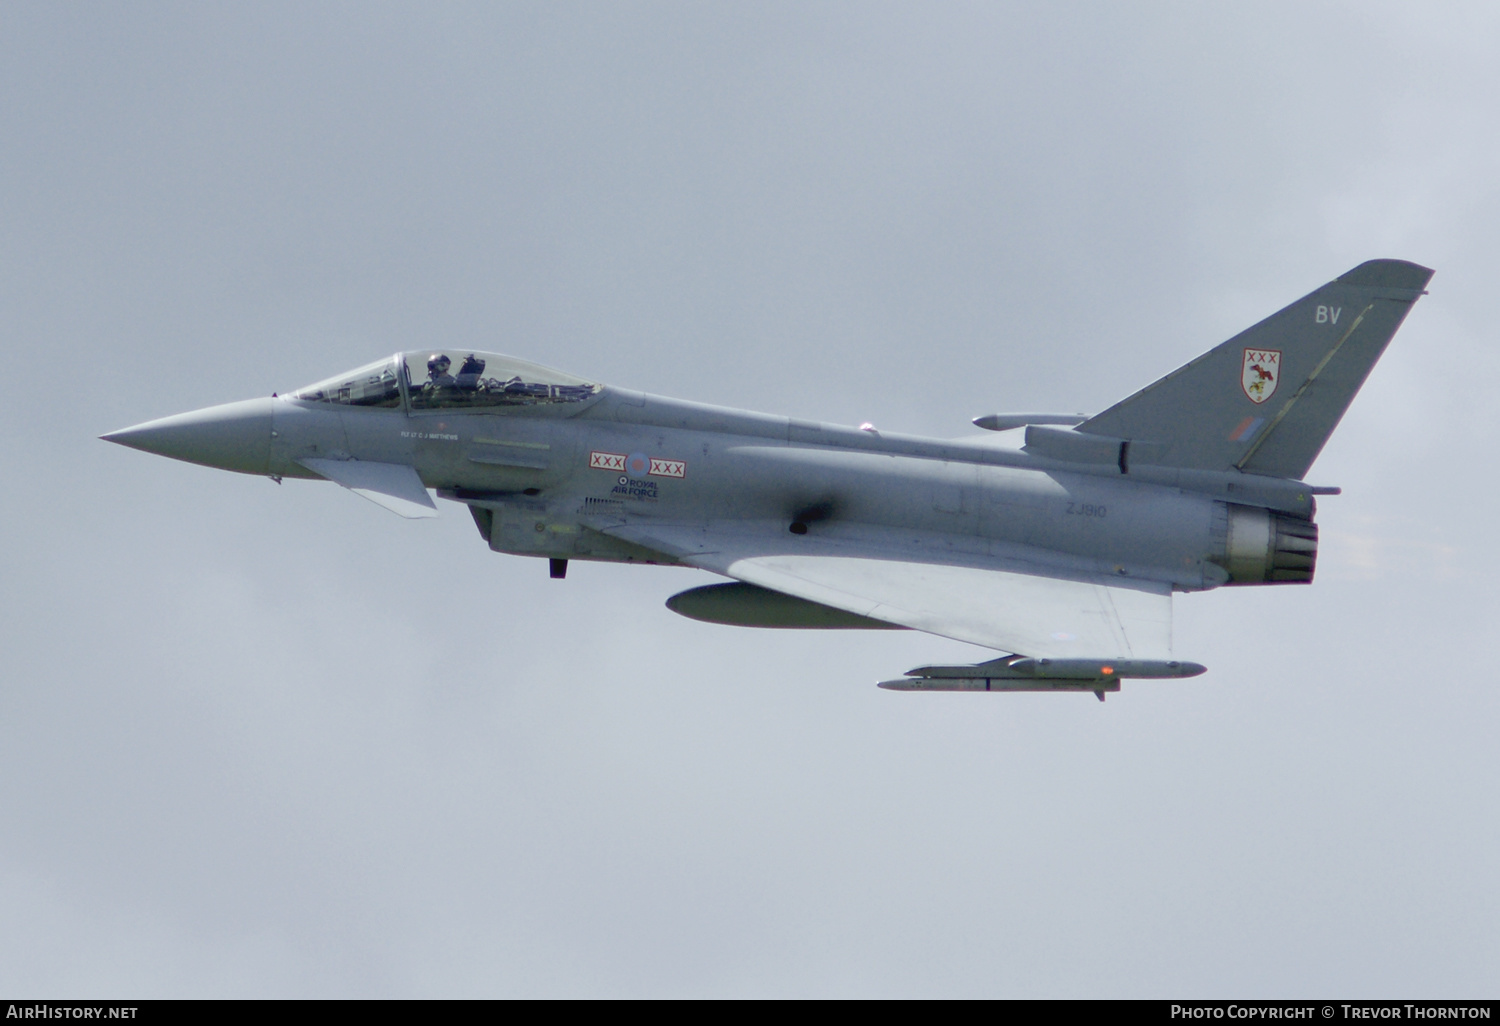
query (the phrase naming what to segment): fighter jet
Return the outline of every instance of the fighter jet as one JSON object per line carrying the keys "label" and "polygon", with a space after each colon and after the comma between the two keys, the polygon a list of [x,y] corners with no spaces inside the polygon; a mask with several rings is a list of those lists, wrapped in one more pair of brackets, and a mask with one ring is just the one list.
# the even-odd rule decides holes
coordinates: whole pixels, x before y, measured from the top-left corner
{"label": "fighter jet", "polygon": [[973,420],[980,429],[1022,432],[1022,446],[925,438],[720,408],[613,387],[510,357],[462,348],[403,352],[289,393],[211,407],[112,432],[102,438],[140,450],[249,475],[330,480],[406,518],[438,515],[430,492],[467,507],[481,538],[493,551],[547,558],[552,578],[563,578],[571,559],[694,567],[731,579],[674,594],[667,607],[694,620],[755,627],[913,629],[997,650],[997,658],[975,664],[922,666],[880,687],[915,691],[1118,691],[1121,679],[1194,677],[1206,667],[1172,657],[1172,595],[1230,586],[1307,584],[1313,580],[1318,542],[1314,497],[1340,491],[1304,482],[1308,470],[1434,272],[1410,262],[1385,259],[1366,262],[1097,415],[997,413]]}

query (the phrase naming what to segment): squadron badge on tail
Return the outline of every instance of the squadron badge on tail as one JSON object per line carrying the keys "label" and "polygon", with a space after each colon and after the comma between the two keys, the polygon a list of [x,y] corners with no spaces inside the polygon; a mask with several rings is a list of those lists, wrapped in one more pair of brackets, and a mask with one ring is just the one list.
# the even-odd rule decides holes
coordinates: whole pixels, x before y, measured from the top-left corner
{"label": "squadron badge on tail", "polygon": [[1280,373],[1281,351],[1245,348],[1243,354],[1241,385],[1246,395],[1252,402],[1259,404],[1269,400],[1276,391]]}

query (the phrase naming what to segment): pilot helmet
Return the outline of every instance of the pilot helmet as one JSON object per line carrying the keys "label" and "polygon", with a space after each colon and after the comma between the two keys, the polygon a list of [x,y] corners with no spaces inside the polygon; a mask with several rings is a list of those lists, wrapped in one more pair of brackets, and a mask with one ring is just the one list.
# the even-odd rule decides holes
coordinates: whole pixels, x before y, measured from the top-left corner
{"label": "pilot helmet", "polygon": [[450,358],[446,354],[438,353],[432,355],[427,362],[427,368],[430,374],[445,374],[451,364]]}

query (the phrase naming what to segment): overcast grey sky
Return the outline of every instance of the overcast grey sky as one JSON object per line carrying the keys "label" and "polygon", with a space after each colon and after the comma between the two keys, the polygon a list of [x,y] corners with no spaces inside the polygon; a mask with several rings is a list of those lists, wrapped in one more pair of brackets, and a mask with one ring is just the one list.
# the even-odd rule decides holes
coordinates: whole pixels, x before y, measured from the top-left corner
{"label": "overcast grey sky", "polygon": [[[0,411],[0,652],[0,990],[13,995],[516,996],[534,995],[1494,996],[1500,955],[1497,641],[1494,294],[1500,277],[1500,17],[1492,5],[1200,4],[28,4],[0,7],[0,332],[12,386]],[[1366,258],[1411,258],[1438,274],[1309,477],[1346,491],[1322,502],[1319,580],[1310,588],[1228,590],[1177,599],[1177,653],[1211,667],[1195,681],[1132,683],[1102,706],[1089,695],[894,695],[872,685],[917,664],[984,653],[917,633],[744,631],[681,620],[661,603],[706,574],[578,563],[560,583],[537,561],[490,554],[460,506],[408,523],[331,485],[244,478],[109,446],[94,436],[145,419],[302,385],[400,349],[442,344],[502,351],[627,387],[781,414],[951,437],[998,409],[1099,410]]]}

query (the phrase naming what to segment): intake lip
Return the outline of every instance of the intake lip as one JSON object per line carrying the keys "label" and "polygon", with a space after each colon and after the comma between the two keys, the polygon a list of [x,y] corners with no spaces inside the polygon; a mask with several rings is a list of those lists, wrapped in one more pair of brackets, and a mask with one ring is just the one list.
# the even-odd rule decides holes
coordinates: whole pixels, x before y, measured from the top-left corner
{"label": "intake lip", "polygon": [[139,450],[220,469],[259,475],[268,474],[273,411],[276,400],[268,397],[224,404],[147,422],[102,435],[101,439]]}

